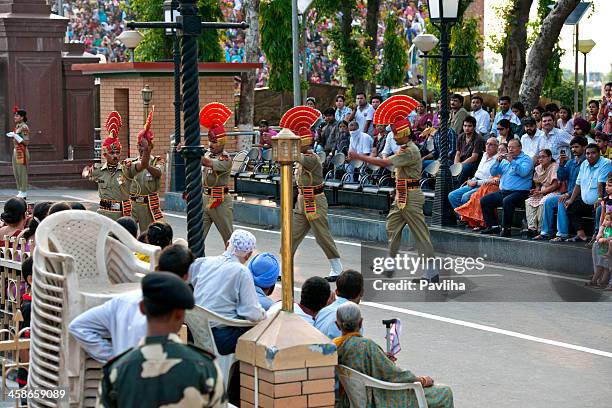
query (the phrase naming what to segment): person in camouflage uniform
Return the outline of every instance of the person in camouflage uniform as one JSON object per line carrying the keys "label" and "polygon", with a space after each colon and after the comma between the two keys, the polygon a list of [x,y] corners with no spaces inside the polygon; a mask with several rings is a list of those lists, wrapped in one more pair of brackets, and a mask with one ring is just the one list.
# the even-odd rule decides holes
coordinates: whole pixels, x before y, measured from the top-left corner
{"label": "person in camouflage uniform", "polygon": [[118,112],[114,111],[109,114],[104,126],[109,133],[109,135],[102,144],[102,154],[106,161],[104,164],[97,164],[85,167],[82,174],[84,178],[94,181],[98,184],[98,190],[100,198],[100,204],[97,212],[110,218],[116,220],[123,216],[131,216],[131,204],[129,199],[130,181],[125,172],[126,168],[125,162],[120,163],[119,158],[121,151],[121,145],[117,137],[121,124],[121,118]]}
{"label": "person in camouflage uniform", "polygon": [[320,117],[320,111],[306,106],[299,106],[291,109],[285,113],[281,119],[280,126],[289,129],[301,138],[301,151],[298,162],[297,171],[297,181],[299,193],[292,216],[292,249],[293,255],[311,228],[317,242],[325,254],[330,264],[330,273],[325,279],[333,283],[343,271],[339,253],[330,231],[327,215],[328,206],[324,190],[322,171],[322,164],[318,155],[313,152],[311,148],[313,137],[310,128]]}
{"label": "person in camouflage uniform", "polygon": [[30,142],[29,135],[29,129],[26,123],[27,121],[27,112],[15,106],[13,110],[15,126],[13,139],[14,149],[12,159],[12,166],[18,192],[17,197],[27,198],[28,178],[27,165],[30,160],[30,156],[28,146]]}
{"label": "person in camouflage uniform", "polygon": [[[376,125],[390,123],[396,143],[400,146],[400,150],[395,154],[387,158],[378,158],[349,151],[349,160],[361,160],[382,167],[393,166],[396,184],[395,191],[395,198],[387,218],[386,226],[389,244],[389,257],[394,258],[399,250],[403,229],[407,224],[415,242],[418,255],[422,255],[426,258],[434,258],[434,253],[429,231],[423,214],[424,196],[420,188],[419,180],[421,175],[422,165],[419,149],[413,141],[409,123],[407,119],[408,114],[418,105],[418,101],[406,96],[393,96],[382,103],[376,111],[373,120]],[[426,268],[422,278],[432,282],[439,282],[438,272],[433,268]]]}
{"label": "person in camouflage uniform", "polygon": [[103,376],[98,391],[97,407],[124,407],[155,408],[163,406],[184,407],[221,407],[226,405],[226,397],[222,375],[213,355],[192,345],[184,345],[176,334],[184,322],[185,309],[192,309],[195,304],[193,295],[187,284],[174,274],[163,272],[152,272],[144,277],[142,281],[143,299],[140,304],[140,309],[147,317],[147,336],[142,339],[139,345],[110,360],[103,368]]}
{"label": "person in camouflage uniform", "polygon": [[202,157],[203,173],[203,185],[205,197],[204,224],[203,235],[205,240],[213,223],[219,232],[225,244],[228,241],[233,231],[233,199],[229,192],[229,182],[232,164],[231,159],[224,150],[226,139],[224,125],[233,112],[226,106],[220,103],[214,102],[206,105],[200,112],[200,124],[208,129],[209,152]]}
{"label": "person in camouflage uniform", "polygon": [[155,221],[163,221],[163,215],[161,211],[159,194],[160,182],[164,165],[163,159],[159,156],[151,156],[151,151],[153,148],[153,139],[154,135],[150,128],[153,117],[154,109],[154,105],[143,128],[138,135],[138,143],[139,157],[126,160],[126,175],[130,180],[130,197],[132,212],[132,217],[137,221],[141,233],[147,230],[148,226]]}

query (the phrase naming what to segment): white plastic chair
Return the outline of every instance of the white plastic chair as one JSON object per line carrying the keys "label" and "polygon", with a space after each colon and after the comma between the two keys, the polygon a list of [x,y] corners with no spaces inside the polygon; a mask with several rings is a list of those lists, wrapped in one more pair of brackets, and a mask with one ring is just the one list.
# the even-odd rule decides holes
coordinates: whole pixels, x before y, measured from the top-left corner
{"label": "white plastic chair", "polygon": [[191,310],[187,310],[185,321],[193,336],[194,344],[199,347],[214,353],[217,358],[217,362],[224,376],[224,381],[226,388],[228,385],[231,368],[236,361],[234,353],[227,355],[220,355],[216,346],[212,332],[211,321],[218,322],[220,325],[234,327],[254,327],[257,323],[246,320],[232,319],[224,317],[203,307],[197,305]]}
{"label": "white plastic chair", "polygon": [[[66,386],[69,390],[69,401],[60,402],[35,398],[28,400],[31,407],[46,406],[74,406],[85,407],[94,406],[97,385],[101,376],[100,365],[89,359],[68,332],[68,325],[77,315],[90,308],[101,304],[113,296],[137,288],[141,276],[156,267],[160,251],[159,247],[141,243],[134,238],[122,227],[111,219],[90,211],[68,210],[48,216],[39,226],[36,233],[36,245],[33,256],[34,262],[33,273],[30,360],[28,387],[50,389]],[[150,265],[140,262],[133,253],[139,252],[149,256],[151,260]]]}
{"label": "white plastic chair", "polygon": [[351,408],[366,408],[367,402],[367,387],[389,390],[412,390],[415,392],[419,408],[428,408],[423,388],[421,382],[409,383],[393,383],[379,380],[359,372],[345,365],[338,365],[336,369],[339,379],[349,399]]}

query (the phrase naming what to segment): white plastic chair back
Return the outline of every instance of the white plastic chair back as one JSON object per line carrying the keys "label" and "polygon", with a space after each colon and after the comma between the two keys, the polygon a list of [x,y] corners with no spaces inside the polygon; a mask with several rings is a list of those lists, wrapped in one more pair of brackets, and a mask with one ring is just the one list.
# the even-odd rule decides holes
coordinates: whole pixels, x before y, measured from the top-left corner
{"label": "white plastic chair back", "polygon": [[203,307],[197,305],[191,310],[187,310],[185,321],[193,336],[194,344],[199,347],[214,353],[217,358],[217,362],[223,374],[225,386],[228,387],[231,368],[236,361],[235,354],[224,355],[220,355],[215,344],[210,322],[215,321],[225,326],[240,327],[254,327],[256,323],[244,320],[233,319],[229,319],[222,316]]}
{"label": "white plastic chair back", "polygon": [[232,161],[232,163],[231,174],[235,174],[243,171],[246,165],[248,159],[247,156],[247,152],[245,151],[239,151],[234,157]]}
{"label": "white plastic chair back", "polygon": [[415,392],[419,408],[428,408],[423,388],[421,382],[409,383],[392,383],[375,379],[344,365],[338,365],[336,369],[339,379],[346,393],[350,403],[351,408],[367,408],[367,387],[391,390],[411,390]]}
{"label": "white plastic chair back", "polygon": [[[89,308],[101,304],[113,296],[137,288],[141,275],[155,268],[160,251],[159,247],[141,243],[134,238],[122,227],[111,219],[90,211],[68,210],[48,216],[39,226],[36,233],[36,245],[33,256],[34,261],[33,272],[30,358],[30,365],[28,385],[32,389],[51,389],[63,386],[69,390],[69,400],[60,402],[36,398],[29,399],[30,406],[88,407],[95,405],[95,396],[101,373],[99,364],[88,358],[68,332],[68,324],[78,315]],[[150,256],[151,265],[144,264],[135,257],[134,251]]]}

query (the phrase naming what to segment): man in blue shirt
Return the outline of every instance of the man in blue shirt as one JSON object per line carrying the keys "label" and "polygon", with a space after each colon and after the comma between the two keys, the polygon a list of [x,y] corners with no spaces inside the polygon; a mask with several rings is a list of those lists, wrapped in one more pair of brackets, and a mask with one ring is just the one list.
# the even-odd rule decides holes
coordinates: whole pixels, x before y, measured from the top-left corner
{"label": "man in blue shirt", "polygon": [[[508,154],[498,156],[490,171],[492,176],[501,175],[500,184],[500,191],[482,197],[480,201],[486,228],[480,233],[487,234],[496,234],[501,232],[501,236],[506,237],[510,237],[513,217],[515,208],[525,201],[528,197],[532,184],[533,161],[529,156],[522,152],[522,147],[521,142],[517,139],[511,139],[508,144]],[[496,209],[501,204],[503,208],[503,217],[502,228],[497,224]]]}
{"label": "man in blue shirt", "polygon": [[509,120],[511,124],[521,125],[520,119],[512,112],[511,107],[511,98],[507,96],[503,96],[499,98],[500,112],[497,113],[494,119],[493,124],[491,128],[491,133],[497,137],[498,135],[497,125],[501,119],[505,119]]}
{"label": "man in blue shirt", "polygon": [[336,311],[343,303],[352,302],[358,304],[363,296],[364,282],[362,274],[354,270],[349,269],[341,273],[336,281],[336,300],[332,303],[319,311],[316,316],[314,327],[316,328],[331,339],[342,336],[336,324]]}
{"label": "man in blue shirt", "polygon": [[592,216],[595,209],[600,206],[604,196],[606,182],[611,169],[610,160],[601,156],[599,147],[595,144],[589,144],[586,149],[586,160],[581,163],[577,179],[571,196],[565,203],[565,205],[570,222],[577,232],[576,236],[568,240],[571,242],[586,242],[587,238],[582,220],[582,216]]}
{"label": "man in blue shirt", "polygon": [[542,240],[549,239],[553,233],[553,222],[555,209],[557,212],[557,236],[551,241],[560,242],[569,237],[569,219],[566,212],[565,202],[570,196],[573,191],[580,167],[585,158],[585,149],[588,143],[586,137],[574,137],[570,143],[570,147],[574,158],[569,160],[564,151],[561,152],[557,174],[557,178],[561,184],[567,182],[567,192],[565,193],[551,195],[545,200],[544,205],[542,219],[542,227],[540,235],[536,236],[533,240]]}

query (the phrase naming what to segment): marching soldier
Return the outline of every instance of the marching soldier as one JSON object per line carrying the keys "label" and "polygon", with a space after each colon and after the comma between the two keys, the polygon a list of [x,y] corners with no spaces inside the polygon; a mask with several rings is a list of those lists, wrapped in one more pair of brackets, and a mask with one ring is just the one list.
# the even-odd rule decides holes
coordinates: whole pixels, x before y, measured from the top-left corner
{"label": "marching soldier", "polygon": [[204,226],[203,234],[205,240],[213,222],[219,232],[224,243],[228,241],[233,231],[233,199],[229,192],[228,186],[231,172],[232,163],[231,159],[224,150],[226,139],[224,125],[233,112],[222,103],[213,102],[206,105],[200,112],[200,124],[208,129],[209,151],[202,159],[203,171],[203,185],[205,197]]}
{"label": "marching soldier", "polygon": [[154,110],[154,106],[149,114],[143,130],[138,133],[138,142],[139,158],[126,160],[126,174],[130,179],[130,198],[132,209],[132,216],[138,223],[141,232],[146,231],[150,224],[156,221],[163,221],[163,215],[161,211],[159,194],[160,182],[164,165],[163,159],[159,156],[151,156],[150,154],[153,147],[153,139],[154,135],[150,128],[153,117]]}
{"label": "marching soldier", "polygon": [[301,138],[301,152],[298,167],[297,181],[299,193],[292,217],[293,228],[292,237],[292,250],[294,254],[308,232],[312,229],[318,244],[324,252],[330,263],[330,273],[326,280],[333,283],[342,272],[342,266],[339,252],[331,235],[327,217],[328,205],[325,197],[321,162],[319,156],[311,150],[313,138],[310,128],[320,117],[320,112],[313,108],[305,106],[299,106],[291,109],[285,113],[281,119],[280,126],[289,129]]}
{"label": "marching soldier", "polygon": [[105,129],[109,132],[109,136],[105,139],[102,145],[102,153],[106,161],[104,164],[97,164],[85,167],[82,174],[84,178],[88,178],[98,184],[98,190],[100,198],[99,208],[97,212],[110,218],[116,220],[123,216],[131,216],[131,203],[129,197],[130,186],[129,185],[129,179],[125,173],[126,167],[125,162],[120,163],[119,158],[121,151],[121,145],[117,136],[122,125],[121,118],[118,112],[114,111],[109,114],[105,123]]}
{"label": "marching soldier", "polygon": [[29,129],[26,123],[27,121],[27,112],[15,106],[13,109],[14,115],[15,128],[13,132],[9,133],[8,135],[13,138],[14,149],[13,153],[12,162],[13,171],[16,182],[18,192],[17,197],[27,199],[28,177],[27,165],[30,160],[30,156],[28,148],[29,142]]}
{"label": "marching soldier", "polygon": [[[406,119],[408,115],[419,103],[408,96],[393,96],[382,103],[375,112],[373,120],[376,125],[380,124],[385,125],[390,123],[394,136],[395,142],[400,146],[400,150],[395,154],[387,158],[377,158],[349,151],[349,160],[360,160],[383,167],[392,165],[394,169],[396,185],[395,192],[395,199],[387,218],[386,226],[389,243],[389,257],[396,257],[401,243],[402,231],[407,224],[414,239],[418,253],[428,258],[433,258],[434,254],[429,232],[423,212],[424,196],[420,188],[419,181],[421,175],[422,165],[419,149],[411,139],[410,123]],[[426,268],[422,279],[426,279],[432,282],[439,282],[439,276],[434,268]]]}
{"label": "marching soldier", "polygon": [[147,318],[147,336],[140,341],[139,345],[112,359],[103,367],[103,375],[96,406],[111,407],[135,407],[150,408],[163,406],[188,407],[218,407],[225,406],[226,401],[222,375],[213,355],[193,345],[184,345],[176,334],[184,323],[185,309],[193,309],[195,302],[191,290],[178,276],[165,272],[153,272],[142,278],[142,291],[143,299],[140,303],[140,310]]}

